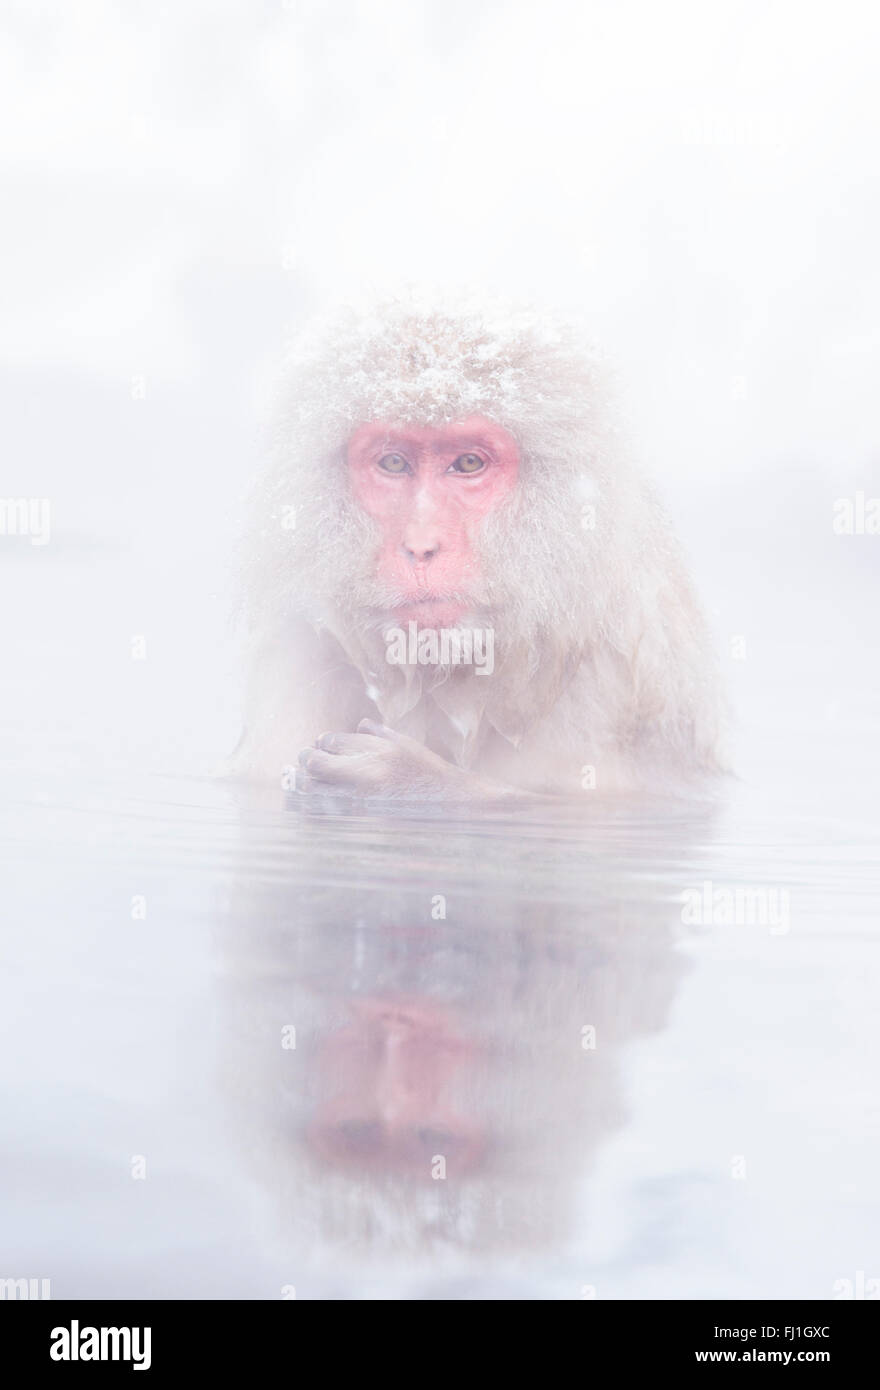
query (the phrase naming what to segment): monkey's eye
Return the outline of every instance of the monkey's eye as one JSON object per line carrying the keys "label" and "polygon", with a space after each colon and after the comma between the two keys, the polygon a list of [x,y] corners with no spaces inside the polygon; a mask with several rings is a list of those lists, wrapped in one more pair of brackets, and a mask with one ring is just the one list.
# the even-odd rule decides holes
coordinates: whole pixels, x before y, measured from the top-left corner
{"label": "monkey's eye", "polygon": [[485,460],[481,457],[477,455],[468,453],[460,456],[455,460],[451,467],[451,471],[456,471],[463,474],[473,474],[482,470],[485,466]]}
{"label": "monkey's eye", "polygon": [[408,469],[407,460],[400,454],[393,453],[383,456],[379,461],[378,466],[384,471],[394,474],[400,474],[405,473]]}

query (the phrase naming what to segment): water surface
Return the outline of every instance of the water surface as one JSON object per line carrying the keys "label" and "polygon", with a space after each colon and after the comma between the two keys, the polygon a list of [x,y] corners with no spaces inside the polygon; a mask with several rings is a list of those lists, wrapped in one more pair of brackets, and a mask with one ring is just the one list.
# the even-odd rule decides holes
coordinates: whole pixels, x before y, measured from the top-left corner
{"label": "water surface", "polygon": [[[2,1249],[9,1275],[52,1278],[53,1296],[339,1298],[826,1297],[877,1275],[878,1215],[877,840],[870,787],[855,796],[841,733],[832,771],[775,766],[768,745],[758,781],[732,779],[713,801],[622,803],[493,815],[316,805],[211,779],[8,774],[4,791],[3,1063]],[[684,894],[748,888],[753,920],[683,922]]]}

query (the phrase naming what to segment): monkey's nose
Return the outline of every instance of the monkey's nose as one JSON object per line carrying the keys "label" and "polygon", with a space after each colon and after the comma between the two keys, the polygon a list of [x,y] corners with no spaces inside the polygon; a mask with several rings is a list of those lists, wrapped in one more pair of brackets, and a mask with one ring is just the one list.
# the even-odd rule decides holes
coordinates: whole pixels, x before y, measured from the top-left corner
{"label": "monkey's nose", "polygon": [[422,564],[431,560],[436,554],[439,546],[416,545],[404,544],[403,549],[408,559],[418,564]]}
{"label": "monkey's nose", "polygon": [[413,519],[404,529],[401,537],[403,552],[410,561],[417,564],[423,564],[434,558],[440,549],[440,539],[439,528],[431,521]]}

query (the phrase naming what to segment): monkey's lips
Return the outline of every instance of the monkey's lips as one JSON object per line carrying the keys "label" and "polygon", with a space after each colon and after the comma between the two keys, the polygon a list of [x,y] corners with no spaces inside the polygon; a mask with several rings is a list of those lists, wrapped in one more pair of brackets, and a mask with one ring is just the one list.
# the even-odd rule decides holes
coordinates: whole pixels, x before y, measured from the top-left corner
{"label": "monkey's lips", "polygon": [[473,605],[460,595],[448,595],[432,594],[403,596],[386,610],[386,616],[398,623],[416,622],[419,627],[436,629],[455,626],[465,614],[473,612]]}

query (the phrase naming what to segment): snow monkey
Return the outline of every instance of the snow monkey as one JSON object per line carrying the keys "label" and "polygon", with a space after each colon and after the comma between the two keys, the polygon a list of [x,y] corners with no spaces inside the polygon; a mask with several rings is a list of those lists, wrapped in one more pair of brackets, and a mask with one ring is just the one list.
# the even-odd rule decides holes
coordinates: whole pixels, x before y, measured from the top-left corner
{"label": "snow monkey", "polygon": [[614,419],[607,370],[571,327],[528,310],[412,296],[380,302],[368,312],[340,311],[305,331],[283,376],[271,463],[256,492],[244,567],[244,608],[251,653],[245,732],[232,760],[239,775],[278,780],[300,792],[345,792],[358,797],[460,802],[668,788],[717,770],[716,686],[708,634],[668,520],[629,457]]}

